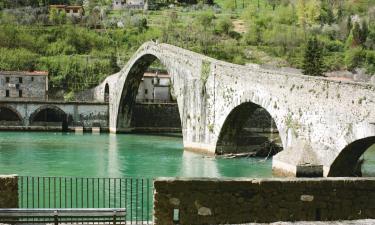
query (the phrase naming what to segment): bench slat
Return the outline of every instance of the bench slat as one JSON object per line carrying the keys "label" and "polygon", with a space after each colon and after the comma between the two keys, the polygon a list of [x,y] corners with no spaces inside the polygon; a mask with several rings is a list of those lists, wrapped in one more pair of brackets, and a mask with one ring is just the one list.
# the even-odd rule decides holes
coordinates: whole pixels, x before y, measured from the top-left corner
{"label": "bench slat", "polygon": [[60,209],[54,208],[42,208],[34,209],[12,208],[4,208],[0,210],[0,217],[34,217],[32,216],[41,217],[52,217],[56,215],[60,217],[101,217],[126,216],[126,208],[83,208],[85,209],[69,208]]}

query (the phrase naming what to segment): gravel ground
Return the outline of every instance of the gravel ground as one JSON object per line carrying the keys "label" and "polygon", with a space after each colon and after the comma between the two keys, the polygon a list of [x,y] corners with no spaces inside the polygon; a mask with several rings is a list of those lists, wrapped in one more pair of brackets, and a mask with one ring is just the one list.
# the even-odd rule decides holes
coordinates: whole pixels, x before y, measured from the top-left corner
{"label": "gravel ground", "polygon": [[362,220],[342,221],[334,221],[316,222],[318,221],[308,222],[303,221],[297,222],[277,222],[268,224],[264,223],[258,223],[238,224],[235,225],[375,225],[375,220],[373,219],[367,219],[366,220]]}

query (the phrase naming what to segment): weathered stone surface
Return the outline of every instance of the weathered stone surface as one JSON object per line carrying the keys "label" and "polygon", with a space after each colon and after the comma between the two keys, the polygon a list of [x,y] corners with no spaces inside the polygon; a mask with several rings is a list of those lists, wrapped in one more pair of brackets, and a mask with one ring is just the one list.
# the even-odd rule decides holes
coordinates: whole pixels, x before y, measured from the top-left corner
{"label": "weathered stone surface", "polygon": [[224,180],[210,179],[187,179],[159,178],[154,183],[154,221],[155,225],[173,225],[173,210],[178,209],[180,220],[178,224],[184,225],[217,224],[238,224],[254,222],[263,223],[269,223],[279,221],[324,221],[375,218],[375,198],[372,187],[375,183],[375,178],[348,178],[310,179],[305,178],[295,179],[228,179]]}
{"label": "weathered stone surface", "polygon": [[17,208],[18,206],[18,181],[17,176],[12,175],[6,176],[4,176],[0,175],[0,208]]}
{"label": "weathered stone surface", "polygon": [[213,154],[217,153],[221,146],[234,143],[237,132],[243,128],[245,114],[254,111],[260,107],[266,109],[272,117],[278,129],[284,150],[275,156],[273,160],[273,167],[275,171],[296,176],[297,165],[308,163],[323,166],[325,176],[334,176],[351,175],[357,161],[368,145],[375,143],[375,86],[371,84],[331,80],[323,77],[314,77],[291,73],[280,70],[267,69],[257,65],[246,66],[236,65],[217,60],[170,45],[147,42],[139,49],[120,72],[107,78],[103,83],[95,89],[96,99],[104,99],[105,86],[109,85],[110,119],[110,130],[114,132],[129,129],[138,86],[144,72],[151,63],[158,58],[171,76],[174,93],[177,99],[181,119],[184,147]]}
{"label": "weathered stone surface", "polygon": [[177,131],[181,131],[181,122],[178,110],[178,107],[176,103],[137,103],[133,110],[131,122],[130,126],[136,129],[143,129],[144,132],[146,128],[151,132],[155,130],[162,130],[162,129],[171,131],[175,130]]}
{"label": "weathered stone surface", "polygon": [[[60,102],[28,101],[3,101],[0,105],[1,106],[12,109],[21,119],[21,123],[16,126],[21,126],[27,129],[31,126],[45,125],[43,124],[33,123],[33,117],[39,112],[44,109],[49,108],[64,112],[70,120],[69,125],[73,126],[77,125],[85,127],[91,127],[95,126],[108,129],[108,104],[100,102]],[[15,128],[10,124],[1,124],[5,126],[9,125],[9,129]]]}

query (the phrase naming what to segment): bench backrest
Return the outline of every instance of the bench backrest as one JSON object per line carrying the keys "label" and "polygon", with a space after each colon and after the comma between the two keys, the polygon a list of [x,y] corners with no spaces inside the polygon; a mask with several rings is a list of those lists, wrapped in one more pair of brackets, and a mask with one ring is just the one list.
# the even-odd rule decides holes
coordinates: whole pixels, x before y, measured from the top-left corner
{"label": "bench backrest", "polygon": [[80,209],[76,208],[66,208],[62,209],[58,208],[39,208],[35,209],[23,208],[0,208],[0,217],[52,217],[56,216],[61,217],[111,217],[115,216],[122,217],[126,215],[126,208],[84,208]]}

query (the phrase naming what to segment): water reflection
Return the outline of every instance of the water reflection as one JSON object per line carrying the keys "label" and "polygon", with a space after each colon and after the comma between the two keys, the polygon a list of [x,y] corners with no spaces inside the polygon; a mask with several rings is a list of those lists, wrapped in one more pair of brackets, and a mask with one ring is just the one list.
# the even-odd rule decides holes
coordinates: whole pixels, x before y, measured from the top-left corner
{"label": "water reflection", "polygon": [[187,151],[184,151],[182,157],[182,164],[180,172],[181,176],[186,177],[220,177],[220,173],[219,173],[217,165],[217,161],[214,158],[196,154],[196,153],[191,152]]}
{"label": "water reflection", "polygon": [[[108,144],[108,159],[107,166],[108,176],[111,177],[121,177],[120,170],[120,166],[118,150],[117,136],[113,134],[110,134],[108,138],[109,139]],[[125,163],[124,167],[126,165]]]}

